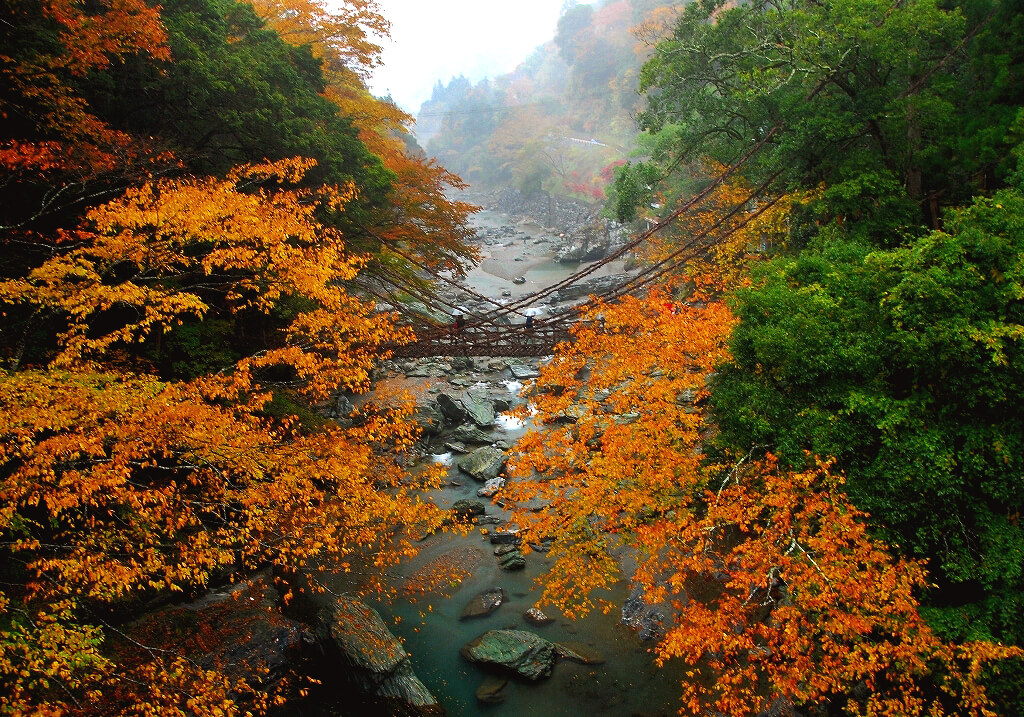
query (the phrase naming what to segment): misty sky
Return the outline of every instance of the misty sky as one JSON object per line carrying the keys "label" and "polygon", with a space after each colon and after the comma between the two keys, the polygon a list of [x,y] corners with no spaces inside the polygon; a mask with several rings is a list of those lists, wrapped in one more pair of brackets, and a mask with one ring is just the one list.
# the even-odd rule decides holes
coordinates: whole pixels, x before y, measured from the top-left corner
{"label": "misty sky", "polygon": [[375,71],[370,87],[374,94],[383,95],[389,91],[396,102],[406,110],[415,113],[422,102],[428,99],[437,80],[447,83],[450,78],[462,73],[473,82],[510,71],[536,47],[553,37],[563,0],[378,0],[382,13],[392,24],[391,40],[382,42],[384,66]]}

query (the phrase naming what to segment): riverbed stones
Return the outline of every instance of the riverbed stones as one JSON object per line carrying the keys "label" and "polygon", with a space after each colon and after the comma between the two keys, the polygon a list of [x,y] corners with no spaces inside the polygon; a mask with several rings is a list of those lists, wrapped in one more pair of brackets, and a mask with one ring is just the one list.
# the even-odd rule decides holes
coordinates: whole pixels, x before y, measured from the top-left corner
{"label": "riverbed stones", "polygon": [[531,607],[524,612],[523,617],[527,622],[535,626],[545,626],[554,622],[554,619],[548,616],[538,608],[534,607]]}
{"label": "riverbed stones", "polygon": [[493,498],[504,485],[504,479],[500,477],[496,477],[486,481],[482,487],[477,490],[477,496],[482,497]]}
{"label": "riverbed stones", "polygon": [[447,436],[450,440],[466,444],[483,445],[492,443],[493,437],[478,428],[474,426],[464,424],[456,427]]}
{"label": "riverbed stones", "polygon": [[460,455],[469,453],[470,451],[464,443],[453,441],[447,441],[443,444],[445,448],[452,452]]}
{"label": "riverbed stones", "polygon": [[461,401],[454,397],[446,393],[440,393],[436,400],[438,408],[443,416],[450,424],[457,425],[464,422],[467,415],[466,410]]}
{"label": "riverbed stones", "polygon": [[660,638],[664,633],[664,615],[655,607],[650,605],[645,601],[643,588],[637,586],[622,605],[622,614],[621,623],[637,631],[639,639],[645,641]]}
{"label": "riverbed stones", "polygon": [[458,518],[464,520],[468,520],[474,517],[485,513],[485,507],[484,503],[478,500],[468,499],[462,499],[457,501],[452,505],[451,512]]}
{"label": "riverbed stones", "polygon": [[522,630],[491,630],[468,643],[460,649],[460,654],[470,662],[493,666],[532,681],[536,681],[551,675],[555,657],[554,644],[533,633]]}
{"label": "riverbed stones", "polygon": [[466,413],[472,422],[480,428],[486,428],[493,425],[495,418],[495,412],[493,403],[484,395],[479,392],[472,390],[468,390],[461,401]]}
{"label": "riverbed stones", "polygon": [[517,550],[516,546],[509,544],[500,545],[493,550],[493,554],[498,557],[500,557]]}
{"label": "riverbed stones", "polygon": [[435,405],[422,405],[416,407],[413,416],[413,420],[420,428],[424,436],[431,437],[440,435],[444,424],[444,416]]}
{"label": "riverbed stones", "polygon": [[508,457],[500,450],[490,446],[484,446],[461,458],[458,462],[458,469],[479,482],[484,483],[499,476],[504,467]]}
{"label": "riverbed stones", "polygon": [[513,524],[507,524],[498,529],[490,535],[490,542],[494,545],[518,545],[523,540],[519,534],[519,528]]}
{"label": "riverbed stones", "polygon": [[512,571],[523,570],[526,566],[526,560],[522,553],[517,549],[499,558],[499,565],[503,570]]}
{"label": "riverbed stones", "polygon": [[503,690],[508,683],[508,679],[493,675],[488,675],[481,684],[475,691],[475,695],[478,701],[487,704],[495,704],[504,701],[505,697]]}
{"label": "riverbed stones", "polygon": [[503,603],[507,601],[507,596],[504,590],[499,587],[493,587],[484,591],[473,597],[463,610],[460,616],[460,620],[469,619],[488,616],[500,607]]}
{"label": "riverbed stones", "polygon": [[534,367],[517,361],[507,361],[507,365],[513,377],[517,380],[526,380],[538,378],[540,375],[539,371]]}

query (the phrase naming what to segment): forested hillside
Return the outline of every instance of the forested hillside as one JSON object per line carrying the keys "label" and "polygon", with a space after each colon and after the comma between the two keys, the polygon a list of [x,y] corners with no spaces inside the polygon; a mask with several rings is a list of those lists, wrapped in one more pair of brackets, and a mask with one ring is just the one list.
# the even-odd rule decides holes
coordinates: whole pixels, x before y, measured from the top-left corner
{"label": "forested hillside", "polygon": [[640,107],[636,86],[639,68],[657,36],[667,28],[675,3],[652,0],[618,0],[591,4],[571,4],[562,12],[553,41],[541,46],[513,72],[472,84],[462,76],[436,85],[431,99],[423,104],[417,117],[417,134],[430,153],[480,191],[513,185],[526,195],[542,192],[578,198],[595,204],[602,201],[614,167],[622,163],[631,149],[636,132],[633,116]]}

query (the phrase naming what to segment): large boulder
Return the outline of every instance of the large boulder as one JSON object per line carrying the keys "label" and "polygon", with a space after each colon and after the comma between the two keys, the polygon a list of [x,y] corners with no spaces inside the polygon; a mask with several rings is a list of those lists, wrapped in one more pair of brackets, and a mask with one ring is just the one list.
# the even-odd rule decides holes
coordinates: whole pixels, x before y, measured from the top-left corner
{"label": "large boulder", "polygon": [[365,693],[379,698],[386,703],[404,705],[408,711],[437,713],[441,706],[415,674],[408,655],[400,642],[389,630],[375,610],[364,603],[342,596],[337,598],[332,605],[320,611],[312,639],[326,658],[325,663],[332,666],[338,672],[336,676],[351,683]]}
{"label": "large boulder", "polygon": [[449,423],[455,425],[461,424],[466,418],[466,410],[461,401],[446,393],[442,393],[437,396],[436,402],[440,411]]}
{"label": "large boulder", "polygon": [[473,423],[482,428],[486,428],[493,425],[495,418],[495,413],[494,406],[490,399],[485,395],[477,391],[468,390],[462,399],[462,403],[465,408],[465,412]]}
{"label": "large boulder", "polygon": [[460,649],[460,654],[470,662],[494,666],[529,680],[535,681],[550,676],[555,658],[554,645],[537,635],[523,630],[491,630],[468,643]]}
{"label": "large boulder", "polygon": [[461,458],[458,462],[458,467],[460,471],[468,475],[478,482],[484,483],[499,476],[504,468],[507,458],[503,452],[496,448],[489,446],[484,446]]}

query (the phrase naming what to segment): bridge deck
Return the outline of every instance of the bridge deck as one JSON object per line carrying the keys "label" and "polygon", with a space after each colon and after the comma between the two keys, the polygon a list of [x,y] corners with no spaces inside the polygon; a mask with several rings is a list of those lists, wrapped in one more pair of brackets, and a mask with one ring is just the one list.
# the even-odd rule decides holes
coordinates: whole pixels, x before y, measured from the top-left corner
{"label": "bridge deck", "polygon": [[387,346],[395,357],[410,358],[419,358],[431,356],[526,357],[551,355],[557,343],[572,340],[567,325],[526,327],[522,325],[507,326],[481,325],[477,326],[466,326],[457,331],[453,328],[439,328],[417,331],[416,340],[408,344]]}

